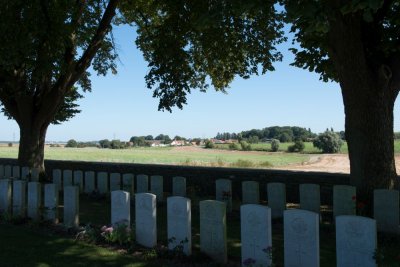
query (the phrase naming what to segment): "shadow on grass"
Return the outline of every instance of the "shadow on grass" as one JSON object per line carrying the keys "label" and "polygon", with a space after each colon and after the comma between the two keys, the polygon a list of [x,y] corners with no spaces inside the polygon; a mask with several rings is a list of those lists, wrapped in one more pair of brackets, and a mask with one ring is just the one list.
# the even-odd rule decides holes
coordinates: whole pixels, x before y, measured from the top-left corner
{"label": "shadow on grass", "polygon": [[0,250],[1,266],[35,266],[39,267],[52,266],[123,266],[142,267],[161,266],[155,261],[140,261],[133,257],[125,255],[99,247],[56,236],[44,235],[43,233],[39,233],[27,228],[8,225],[0,225],[0,235],[1,239],[0,246]]}

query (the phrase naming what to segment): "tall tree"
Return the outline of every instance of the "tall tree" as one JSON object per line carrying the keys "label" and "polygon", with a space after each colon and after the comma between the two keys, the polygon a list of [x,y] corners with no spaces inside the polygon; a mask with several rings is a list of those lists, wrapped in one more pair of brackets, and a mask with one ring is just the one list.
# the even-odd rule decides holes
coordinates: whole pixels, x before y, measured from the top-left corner
{"label": "tall tree", "polygon": [[363,201],[369,202],[372,198],[372,189],[377,188],[391,188],[399,186],[395,167],[393,137],[393,108],[400,89],[400,1],[392,0],[334,0],[330,1],[298,0],[282,0],[287,11],[286,21],[292,24],[292,31],[295,35],[295,41],[302,46],[298,49],[292,49],[296,56],[293,65],[319,73],[323,81],[333,80],[340,84],[345,111],[345,129],[349,152],[351,176],[351,183],[356,186]]}
{"label": "tall tree", "polygon": [[11,1],[1,0],[0,5],[0,72],[0,102],[6,115],[14,119],[18,123],[20,130],[20,142],[18,158],[20,164],[24,166],[37,167],[43,169],[44,148],[46,132],[50,123],[59,123],[72,117],[79,111],[74,101],[81,96],[74,84],[78,84],[84,91],[91,91],[88,69],[92,64],[94,70],[101,74],[105,75],[109,69],[114,70],[116,55],[113,50],[113,45],[111,33],[111,22],[115,16],[118,0],[102,1],[87,0],[63,1],[50,0],[46,1],[37,0],[29,1],[19,0]]}

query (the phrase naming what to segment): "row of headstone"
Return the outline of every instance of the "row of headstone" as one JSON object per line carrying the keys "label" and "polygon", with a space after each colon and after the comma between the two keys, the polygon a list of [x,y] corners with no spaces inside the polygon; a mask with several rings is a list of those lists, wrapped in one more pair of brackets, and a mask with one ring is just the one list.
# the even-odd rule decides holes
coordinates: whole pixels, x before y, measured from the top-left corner
{"label": "row of headstone", "polygon": [[[58,222],[58,217],[59,193],[55,184],[44,184],[44,200],[42,204],[42,185],[38,182],[27,182],[22,180],[0,179],[0,213],[4,213],[11,214],[15,217],[27,217],[36,220],[40,220],[42,216],[44,220],[49,220],[55,223]],[[75,227],[79,225],[79,188],[75,186],[66,186],[64,192],[64,210],[63,223],[69,227]]]}
{"label": "row of headstone", "polygon": [[[319,214],[311,211],[297,209],[284,211],[284,267],[315,267],[320,266],[319,245]],[[339,267],[352,266],[376,266],[374,255],[377,247],[376,236],[376,223],[374,219],[350,215],[341,215],[336,218],[336,239],[337,261]],[[242,266],[249,266],[249,262],[254,266],[272,266],[272,236],[271,225],[272,213],[269,207],[256,204],[241,205],[241,246]],[[226,209],[226,202],[212,200],[200,201],[200,249],[217,262],[227,263]],[[167,201],[168,247],[172,250],[179,246],[187,256],[191,254],[191,208],[190,199],[182,197],[169,197]],[[136,241],[146,247],[154,247],[157,243],[157,216],[156,195],[148,193],[140,193],[135,195],[136,201],[135,211],[136,223]],[[112,223],[126,222],[130,224],[130,216],[129,193],[122,191],[113,191],[112,196]]]}
{"label": "row of headstone", "polygon": [[20,166],[18,166],[4,165],[6,166],[0,165],[0,179],[17,179],[28,180],[29,176],[30,177],[30,181],[39,181],[39,170],[35,168],[31,169],[28,167],[24,167],[20,168]]}
{"label": "row of headstone", "polygon": [[[117,173],[97,172],[97,181],[95,178],[95,172],[91,171],[85,172],[83,177],[83,172],[78,170],[77,171],[54,169],[53,172],[53,181],[57,186],[58,190],[62,190],[62,188],[66,186],[75,185],[79,187],[81,192],[90,193],[97,189],[99,193],[103,194],[114,191],[121,190],[121,189],[132,194],[134,193],[134,175],[129,173],[123,174]],[[163,177],[158,175],[150,176],[150,191],[149,188],[149,175],[140,174],[136,176],[137,188],[137,193],[146,193],[150,192],[156,195],[158,202],[162,202],[164,198],[164,194]],[[173,177],[173,195],[185,197],[186,195],[186,178],[182,177]]]}

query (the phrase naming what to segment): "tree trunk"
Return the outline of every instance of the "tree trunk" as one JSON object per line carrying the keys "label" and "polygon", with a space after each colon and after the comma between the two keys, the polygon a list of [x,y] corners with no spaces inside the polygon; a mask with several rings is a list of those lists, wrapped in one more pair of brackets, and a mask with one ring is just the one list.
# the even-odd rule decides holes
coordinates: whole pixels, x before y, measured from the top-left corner
{"label": "tree trunk", "polygon": [[[394,152],[393,113],[395,95],[386,93],[392,91],[388,88],[379,88],[376,83],[368,84],[368,80],[372,77],[365,77],[364,82],[357,81],[356,77],[351,81],[341,83],[346,116],[345,121],[345,130],[350,162],[350,184],[357,187],[357,202],[361,202],[367,206],[367,214],[370,215],[373,201],[373,190],[378,188],[387,189],[392,189],[397,187],[397,176],[395,166]],[[377,76],[375,80],[380,80]]]}
{"label": "tree trunk", "polygon": [[39,168],[40,172],[44,172],[44,154],[45,138],[48,124],[43,124],[39,126],[33,127],[29,125],[20,124],[20,143],[19,148],[18,161],[21,166],[27,166],[31,168]]}

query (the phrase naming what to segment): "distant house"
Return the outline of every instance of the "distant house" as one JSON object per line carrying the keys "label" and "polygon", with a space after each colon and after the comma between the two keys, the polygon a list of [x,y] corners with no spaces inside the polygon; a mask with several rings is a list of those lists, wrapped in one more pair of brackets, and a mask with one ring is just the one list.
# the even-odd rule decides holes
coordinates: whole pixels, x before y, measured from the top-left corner
{"label": "distant house", "polygon": [[173,140],[170,145],[173,146],[182,146],[186,145],[186,142],[183,140]]}
{"label": "distant house", "polygon": [[166,145],[162,143],[162,140],[146,140],[146,144],[147,143],[152,147],[161,147],[166,146]]}
{"label": "distant house", "polygon": [[225,141],[217,139],[211,138],[213,139],[210,139],[211,142],[215,144],[224,144],[225,142]]}
{"label": "distant house", "polygon": [[227,144],[238,143],[238,140],[236,139],[227,139],[229,140],[225,140],[226,145]]}

